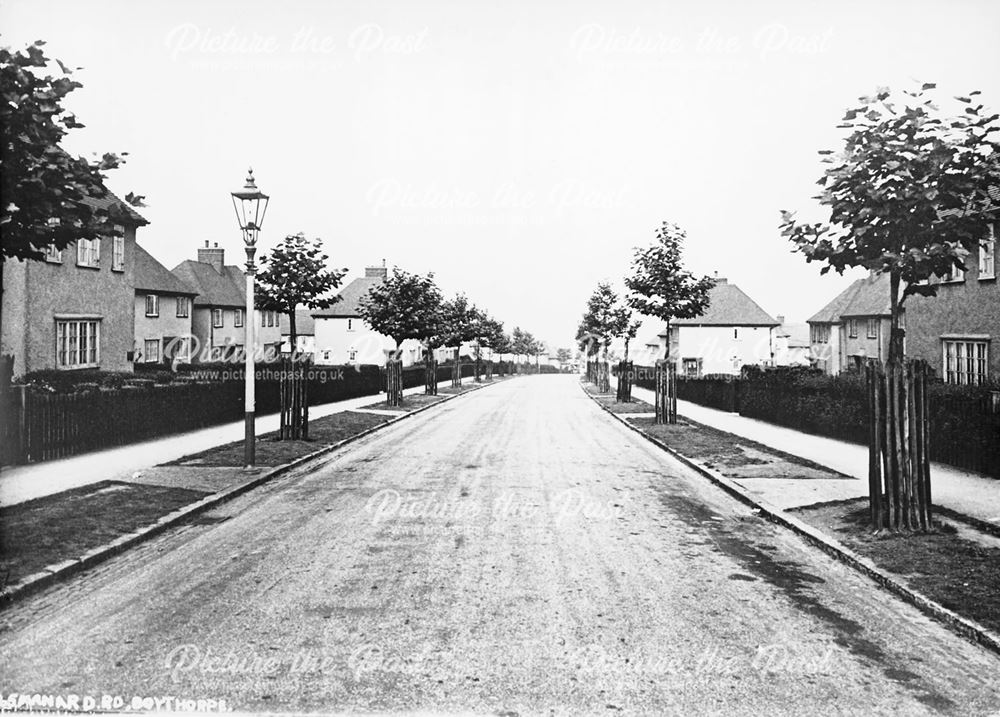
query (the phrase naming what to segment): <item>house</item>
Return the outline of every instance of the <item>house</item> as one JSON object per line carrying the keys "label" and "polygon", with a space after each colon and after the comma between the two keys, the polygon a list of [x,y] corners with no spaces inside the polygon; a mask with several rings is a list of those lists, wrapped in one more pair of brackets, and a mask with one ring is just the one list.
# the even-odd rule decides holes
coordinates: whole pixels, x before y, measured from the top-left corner
{"label": "house", "polygon": [[1,353],[13,355],[15,376],[46,369],[68,370],[90,368],[118,371],[132,371],[134,335],[134,300],[133,277],[136,248],[136,229],[149,223],[109,191],[104,197],[85,199],[86,204],[108,211],[118,236],[78,241],[59,251],[50,246],[43,261],[6,261],[0,267],[3,273]]}
{"label": "house", "polygon": [[134,332],[135,348],[134,359],[136,363],[161,363],[174,361],[185,362],[191,361],[192,303],[197,293],[137,244],[135,248],[134,279]]}
{"label": "house", "polygon": [[[658,337],[662,342],[670,340],[670,356],[676,363],[679,375],[695,377],[711,374],[739,374],[744,364],[774,365],[775,331],[779,324],[735,284],[730,284],[726,278],[715,277],[715,285],[709,290],[709,304],[702,316],[691,319],[677,319],[670,323],[670,335],[662,334]],[[660,343],[660,356],[664,355],[666,344]]]}
{"label": "house", "polygon": [[[977,384],[1000,378],[1000,286],[997,282],[997,237],[1000,232],[1000,224],[994,224],[978,250],[967,258],[965,271],[956,270],[946,277],[934,280],[939,284],[936,297],[909,296],[906,302],[906,331],[905,344],[908,356],[926,360],[944,382],[959,384]],[[1000,203],[1000,190],[994,190],[994,201]]]}
{"label": "house", "polygon": [[[207,240],[205,246],[198,248],[197,260],[187,260],[170,270],[174,275],[196,292],[192,305],[192,362],[227,360],[238,357],[244,346],[246,329],[245,324],[246,288],[244,271],[241,267],[225,264],[224,250],[215,243],[212,247]],[[254,310],[254,344],[258,351],[268,350],[276,352],[280,349],[281,337],[278,312]]]}
{"label": "house", "polygon": [[875,358],[883,360],[887,357],[890,332],[890,300],[889,275],[870,272],[868,276],[855,281],[807,321],[810,331],[810,360],[827,374],[834,375],[849,369],[858,369],[865,358]]}
{"label": "house", "polygon": [[[327,365],[365,364],[384,365],[386,359],[396,348],[394,340],[371,329],[362,319],[359,312],[359,303],[368,293],[370,289],[382,283],[387,278],[387,268],[383,266],[366,267],[364,276],[356,278],[346,285],[339,294],[340,300],[327,309],[311,312],[314,319],[314,350],[316,363]],[[423,360],[424,350],[419,341],[406,340],[400,348],[404,367]]]}
{"label": "house", "polygon": [[[311,310],[295,310],[296,328],[296,351],[312,356],[315,350],[315,331],[314,320]],[[279,318],[279,325],[281,334],[282,352],[291,352],[290,338],[291,324],[289,315],[283,314]]]}
{"label": "house", "polygon": [[775,357],[774,361],[776,366],[810,366],[810,329],[808,323],[787,323],[782,315],[776,317],[780,325],[775,332]]}

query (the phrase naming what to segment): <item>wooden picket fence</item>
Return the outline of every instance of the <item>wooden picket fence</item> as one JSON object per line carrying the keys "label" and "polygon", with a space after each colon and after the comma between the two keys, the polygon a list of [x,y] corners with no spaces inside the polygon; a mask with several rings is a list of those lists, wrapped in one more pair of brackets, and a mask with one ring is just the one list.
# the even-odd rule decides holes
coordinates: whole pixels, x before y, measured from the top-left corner
{"label": "wooden picket fence", "polygon": [[661,359],[656,362],[655,369],[655,424],[675,424],[677,420],[677,408],[676,367],[674,363],[665,359]]}
{"label": "wooden picket fence", "polygon": [[634,366],[632,361],[621,360],[617,366],[617,390],[616,401],[621,402],[632,402],[632,386],[634,373],[633,370]]}
{"label": "wooden picket fence", "polygon": [[402,373],[402,361],[398,359],[390,359],[386,361],[386,402],[388,406],[399,406],[402,401],[403,386]]}
{"label": "wooden picket fence", "polygon": [[922,361],[883,364],[877,361],[868,361],[865,366],[869,417],[869,506],[872,525],[877,531],[882,528],[916,530],[928,530],[932,525],[927,386],[929,371],[927,364]]}

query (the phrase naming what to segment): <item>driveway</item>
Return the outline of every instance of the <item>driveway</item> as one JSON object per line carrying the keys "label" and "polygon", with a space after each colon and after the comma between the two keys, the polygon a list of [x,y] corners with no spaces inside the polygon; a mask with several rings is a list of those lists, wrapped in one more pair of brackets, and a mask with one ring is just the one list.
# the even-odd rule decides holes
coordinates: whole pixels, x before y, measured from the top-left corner
{"label": "driveway", "polygon": [[575,376],[525,376],[476,392],[386,429],[306,470],[287,475],[109,563],[0,612],[0,692],[85,697],[126,708],[218,706],[244,711],[468,711],[485,713],[786,714],[991,714],[1000,710],[1000,659],[963,640],[782,529],[775,527],[606,415],[579,390]]}

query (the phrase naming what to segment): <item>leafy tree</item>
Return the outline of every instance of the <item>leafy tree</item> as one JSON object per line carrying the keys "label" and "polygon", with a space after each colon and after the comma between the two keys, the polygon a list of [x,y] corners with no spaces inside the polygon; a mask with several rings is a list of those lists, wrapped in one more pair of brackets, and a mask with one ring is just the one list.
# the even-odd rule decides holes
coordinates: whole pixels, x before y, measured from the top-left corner
{"label": "leafy tree", "polygon": [[431,337],[437,335],[440,329],[442,297],[439,289],[433,279],[433,272],[423,276],[406,272],[394,267],[391,275],[379,284],[371,288],[366,296],[359,301],[359,315],[374,330],[392,338],[396,345],[397,352],[403,342],[408,339],[416,339],[426,342]]}
{"label": "leafy tree", "polygon": [[462,344],[476,340],[479,332],[481,315],[474,305],[470,304],[465,294],[457,294],[453,299],[443,302],[441,313],[440,331],[437,338],[438,345],[448,347],[454,346],[456,350],[456,361]]}
{"label": "leafy tree", "polygon": [[567,348],[561,348],[557,350],[556,359],[562,364],[568,363],[571,360],[572,356],[571,350]]}
{"label": "leafy tree", "polygon": [[588,300],[587,307],[578,329],[577,339],[582,349],[590,355],[596,355],[602,348],[606,358],[611,339],[622,335],[626,332],[631,315],[627,308],[621,304],[618,296],[607,282],[600,282]]}
{"label": "leafy tree", "polygon": [[260,263],[263,268],[257,275],[256,305],[258,309],[287,313],[289,317],[291,350],[295,353],[297,336],[296,309],[301,306],[313,309],[326,309],[341,299],[337,296],[329,294],[341,285],[348,269],[332,270],[326,268],[329,257],[324,253],[322,239],[307,240],[302,232],[286,236],[270,254],[262,257]]}
{"label": "leafy tree", "polygon": [[625,324],[624,330],[620,337],[624,338],[624,360],[628,362],[629,354],[629,348],[631,340],[635,339],[642,322],[638,319],[634,320],[631,319],[631,312],[629,312]]}
{"label": "leafy tree", "polygon": [[895,93],[880,87],[874,95],[861,97],[857,106],[848,110],[840,126],[848,132],[842,152],[822,151],[827,168],[818,183],[823,189],[816,198],[830,209],[830,224],[798,224],[792,212],[782,211],[781,231],[809,261],[826,262],[820,273],[858,266],[890,276],[891,329],[888,361],[902,362],[904,332],[899,323],[906,298],[912,295],[935,296],[938,285],[927,281],[933,276],[944,276],[954,268],[962,269],[968,255],[976,249],[999,214],[988,198],[988,187],[1000,185],[1000,145],[989,136],[998,130],[998,114],[989,114],[977,100],[978,91],[956,98],[965,111],[948,117],[931,98],[936,85],[926,82],[918,90]]}
{"label": "leafy tree", "polygon": [[642,314],[663,320],[666,324],[667,342],[665,358],[669,359],[670,344],[669,335],[669,324],[674,319],[694,318],[704,313],[709,303],[709,292],[716,282],[710,277],[697,278],[683,267],[681,248],[687,234],[675,224],[664,222],[657,231],[655,243],[647,248],[635,248],[631,273],[624,282],[630,293],[627,298],[628,305]]}
{"label": "leafy tree", "polygon": [[[111,209],[100,208],[88,200],[106,197],[105,173],[121,165],[126,152],[120,155],[109,153],[94,161],[69,155],[58,145],[70,130],[83,127],[74,114],[62,107],[67,96],[83,84],[71,78],[73,72],[60,61],[47,58],[43,50],[44,41],[37,41],[22,51],[0,46],[0,128],[3,150],[0,159],[0,232],[0,293],[2,289],[3,264],[9,259],[40,260],[47,246],[62,249],[80,239],[92,239],[115,234],[114,226],[129,210],[114,203]],[[128,193],[125,201],[141,207],[143,197]]]}

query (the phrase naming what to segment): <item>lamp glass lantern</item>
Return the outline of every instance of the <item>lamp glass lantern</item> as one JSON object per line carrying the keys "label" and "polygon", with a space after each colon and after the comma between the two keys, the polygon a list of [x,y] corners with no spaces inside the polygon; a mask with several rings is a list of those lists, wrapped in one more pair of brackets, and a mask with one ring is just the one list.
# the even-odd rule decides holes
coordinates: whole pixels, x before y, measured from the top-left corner
{"label": "lamp glass lantern", "polygon": [[270,197],[265,194],[256,186],[252,168],[248,172],[244,188],[231,193],[234,207],[239,224],[244,236],[244,242],[249,247],[255,247],[264,218]]}

